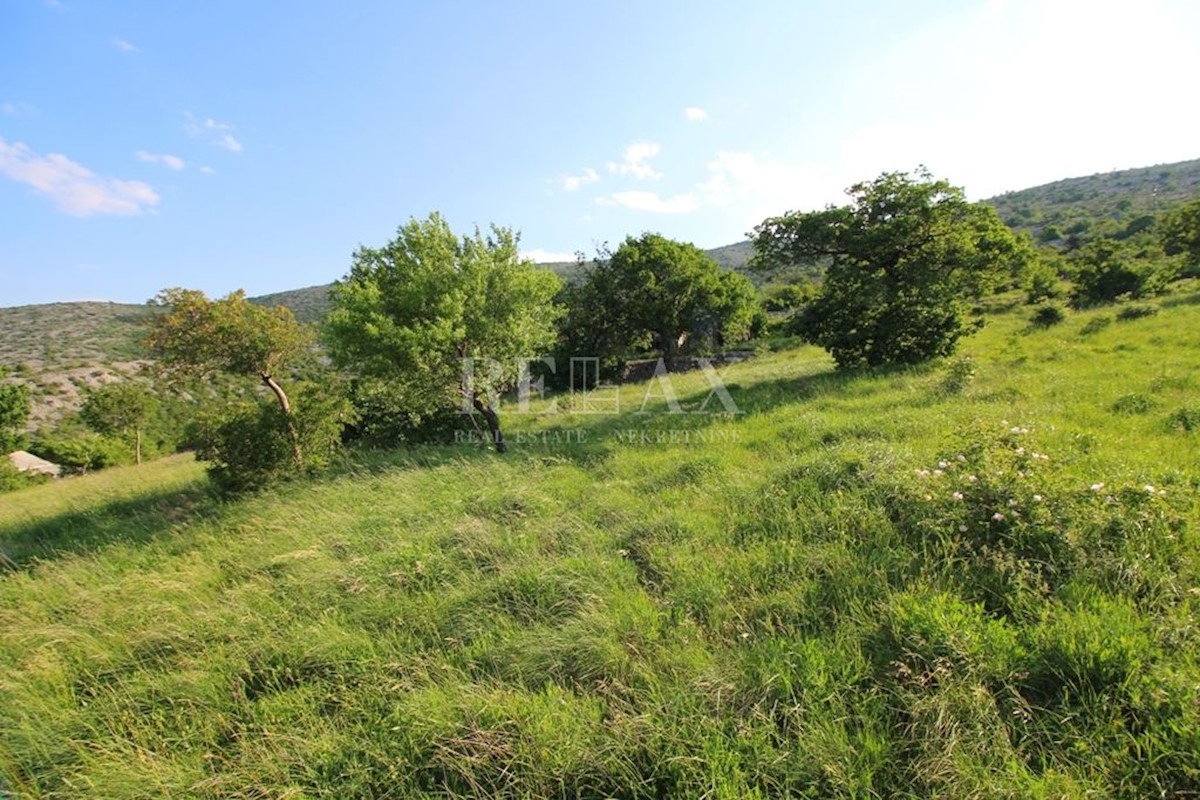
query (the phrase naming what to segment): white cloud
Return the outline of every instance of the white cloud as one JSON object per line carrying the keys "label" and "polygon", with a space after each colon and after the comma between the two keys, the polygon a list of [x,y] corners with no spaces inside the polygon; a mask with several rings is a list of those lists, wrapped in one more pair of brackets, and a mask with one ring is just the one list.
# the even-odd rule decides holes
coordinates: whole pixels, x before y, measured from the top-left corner
{"label": "white cloud", "polygon": [[658,143],[650,142],[636,142],[626,147],[621,163],[609,162],[607,166],[608,170],[613,173],[630,175],[640,180],[661,178],[662,174],[654,170],[646,161],[658,155],[662,148]]}
{"label": "white cloud", "polygon": [[235,153],[240,153],[244,149],[242,144],[232,133],[234,127],[227,123],[220,122],[210,117],[198,122],[190,112],[184,112],[185,118],[184,130],[192,137],[204,138],[214,145]]}
{"label": "white cloud", "polygon": [[115,37],[110,40],[111,45],[117,50],[122,52],[129,53],[137,52],[138,48],[123,38]]}
{"label": "white cloud", "polygon": [[719,151],[707,165],[709,177],[698,186],[706,202],[715,206],[747,206],[749,216],[760,221],[763,217],[791,210],[807,210],[821,207],[840,198],[846,182],[824,166],[789,163],[778,159],[747,152]]}
{"label": "white cloud", "polygon": [[598,198],[597,202],[603,205],[624,207],[632,210],[659,213],[677,214],[693,212],[701,206],[697,197],[692,193],[681,194],[668,198],[662,198],[656,192],[640,191],[625,191]]}
{"label": "white cloud", "polygon": [[134,155],[139,161],[160,164],[174,171],[179,171],[184,169],[186,165],[184,160],[177,156],[169,154],[156,154],[138,150]]}
{"label": "white cloud", "polygon": [[575,175],[561,175],[554,180],[562,190],[570,192],[577,191],[586,185],[600,181],[600,175],[593,168],[585,168],[582,173]]}
{"label": "white cloud", "polygon": [[42,157],[20,142],[9,144],[0,137],[0,173],[13,180],[30,185],[38,192],[51,198],[61,210],[74,216],[83,217],[106,214],[117,215],[134,215],[151,209],[160,201],[157,193],[146,183],[99,176],[61,154],[52,153]]}
{"label": "white cloud", "polygon": [[232,152],[240,152],[244,149],[240,141],[230,134],[221,134],[215,141],[216,145]]}
{"label": "white cloud", "polygon": [[572,252],[552,251],[539,248],[535,248],[527,251],[522,250],[521,257],[530,259],[536,263],[545,263],[576,262],[576,254]]}
{"label": "white cloud", "polygon": [[692,122],[700,122],[708,119],[708,112],[702,108],[693,106],[685,108],[683,113],[687,121]]}
{"label": "white cloud", "polygon": [[210,166],[204,165],[199,168],[199,170],[202,174],[209,175],[215,174],[215,170]]}

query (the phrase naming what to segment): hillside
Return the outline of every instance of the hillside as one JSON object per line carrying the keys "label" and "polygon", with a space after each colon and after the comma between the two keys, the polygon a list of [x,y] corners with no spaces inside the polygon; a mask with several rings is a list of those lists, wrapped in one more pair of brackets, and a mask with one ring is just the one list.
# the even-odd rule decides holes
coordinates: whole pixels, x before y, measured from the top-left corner
{"label": "hillside", "polygon": [[1117,171],[1067,179],[998,196],[985,201],[993,205],[1007,225],[1015,229],[1026,231],[1037,240],[1047,243],[1059,242],[1071,235],[1086,234],[1093,229],[1107,227],[1112,233],[1136,232],[1139,225],[1144,226],[1146,217],[1200,196],[1200,159],[1184,162]]}
{"label": "hillside", "polygon": [[[337,474],[231,503],[210,496],[198,465],[182,457],[19,491],[0,505],[0,789],[22,797],[804,797],[1185,797],[1200,792],[1200,481],[1200,283],[1191,280],[1138,319],[1106,309],[1076,313],[1050,329],[1029,325],[1029,309],[1002,297],[955,361],[912,368],[839,374],[816,348],[783,349],[721,371],[739,414],[667,413],[658,385],[635,385],[592,398],[590,413],[570,414],[568,398],[507,414],[513,451],[505,458],[467,446],[353,454]],[[698,374],[674,377],[683,408],[696,413],[712,387]]]}

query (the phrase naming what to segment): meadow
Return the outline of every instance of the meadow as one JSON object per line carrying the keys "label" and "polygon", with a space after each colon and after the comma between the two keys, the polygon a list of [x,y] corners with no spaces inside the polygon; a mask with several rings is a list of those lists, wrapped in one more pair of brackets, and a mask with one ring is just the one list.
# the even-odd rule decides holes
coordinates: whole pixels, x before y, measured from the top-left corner
{"label": "meadow", "polygon": [[[1200,283],[1186,282],[1153,305],[1070,313],[1060,325],[1036,326],[1017,296],[997,298],[984,326],[951,359],[919,367],[838,373],[823,351],[786,342],[719,373],[739,413],[726,415],[700,372],[671,378],[682,413],[668,413],[660,383],[622,386],[619,413],[572,413],[568,397],[501,411],[513,450],[503,457],[470,445],[350,452],[332,474],[230,502],[209,492],[202,467],[184,455],[23,490],[0,497],[0,795],[24,798],[783,797],[1163,797],[1200,795]],[[587,398],[591,412],[617,407],[612,391]]]}

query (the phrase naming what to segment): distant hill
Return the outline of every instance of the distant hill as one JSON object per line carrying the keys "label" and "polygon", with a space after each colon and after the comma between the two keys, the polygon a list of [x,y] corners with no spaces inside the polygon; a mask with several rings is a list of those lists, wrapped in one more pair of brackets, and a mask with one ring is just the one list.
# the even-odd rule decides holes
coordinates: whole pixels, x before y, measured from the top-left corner
{"label": "distant hill", "polygon": [[1183,162],[1117,171],[1067,179],[997,196],[984,201],[994,206],[1004,222],[1015,230],[1027,232],[1041,243],[1063,242],[1072,235],[1080,236],[1102,229],[1111,234],[1148,225],[1153,215],[1200,195],[1200,159]]}

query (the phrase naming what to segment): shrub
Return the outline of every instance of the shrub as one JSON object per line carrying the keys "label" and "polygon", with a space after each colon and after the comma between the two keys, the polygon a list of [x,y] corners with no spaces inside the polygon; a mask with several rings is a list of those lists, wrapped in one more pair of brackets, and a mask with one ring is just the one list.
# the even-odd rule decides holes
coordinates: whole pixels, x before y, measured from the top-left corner
{"label": "shrub", "polygon": [[1115,318],[1119,321],[1129,321],[1141,318],[1152,316],[1158,313],[1158,308],[1154,306],[1142,304],[1130,304],[1123,306],[1117,313]]}
{"label": "shrub", "polygon": [[210,462],[207,472],[220,493],[233,494],[256,490],[327,465],[339,446],[342,429],[353,417],[348,401],[337,391],[309,383],[297,391],[297,410],[293,417],[297,438],[304,455],[304,467],[298,468],[293,458],[288,419],[276,404],[261,401],[231,406],[215,414],[204,416],[198,420],[191,437],[198,442],[197,459]]}
{"label": "shrub", "polygon": [[1181,432],[1192,433],[1200,429],[1200,408],[1181,408],[1171,414],[1168,418],[1168,424],[1171,429]]}
{"label": "shrub", "polygon": [[977,373],[974,362],[970,356],[963,356],[952,361],[947,365],[945,374],[940,385],[941,392],[946,395],[960,394],[975,378]]}
{"label": "shrub", "polygon": [[1031,324],[1037,327],[1046,328],[1063,322],[1065,318],[1065,313],[1061,307],[1056,304],[1050,303],[1045,303],[1038,307],[1030,319]]}
{"label": "shrub", "polygon": [[1146,413],[1152,409],[1155,401],[1143,394],[1137,393],[1130,393],[1122,396],[1115,401],[1110,409],[1115,413],[1129,415],[1142,414]]}
{"label": "shrub", "polygon": [[1105,315],[1101,315],[1093,318],[1080,330],[1081,334],[1087,336],[1097,333],[1111,325],[1113,321],[1112,317]]}

